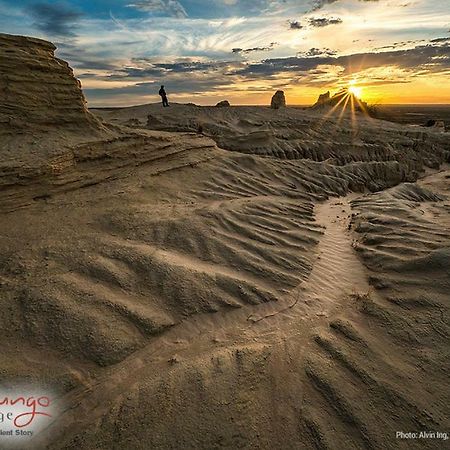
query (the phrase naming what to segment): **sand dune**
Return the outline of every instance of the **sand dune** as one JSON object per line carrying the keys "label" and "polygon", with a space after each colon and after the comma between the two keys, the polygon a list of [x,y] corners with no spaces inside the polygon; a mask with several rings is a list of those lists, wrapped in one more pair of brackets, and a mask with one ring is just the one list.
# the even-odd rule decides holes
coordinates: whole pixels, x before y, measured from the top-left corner
{"label": "sand dune", "polygon": [[[53,72],[58,78],[46,79],[46,90],[15,103],[16,94],[1,103],[0,227],[1,383],[7,385],[25,379],[57,390],[62,412],[30,448],[62,449],[225,448],[436,448],[437,441],[398,441],[395,431],[448,430],[449,396],[446,388],[449,369],[450,155],[449,136],[366,118],[324,116],[317,112],[287,108],[275,111],[261,107],[203,108],[178,104],[164,110],[158,105],[88,112],[69,67],[53,57],[51,45],[36,40],[0,35],[0,51],[13,51],[18,63],[34,69],[30,92]],[[0,72],[19,88],[25,84],[14,65],[0,65]],[[72,105],[68,123],[59,123],[59,103]],[[30,101],[37,112],[16,124]],[[39,96],[53,102],[45,111]],[[28,61],[31,57],[42,62],[42,69]],[[59,72],[47,69],[57,64]]]}

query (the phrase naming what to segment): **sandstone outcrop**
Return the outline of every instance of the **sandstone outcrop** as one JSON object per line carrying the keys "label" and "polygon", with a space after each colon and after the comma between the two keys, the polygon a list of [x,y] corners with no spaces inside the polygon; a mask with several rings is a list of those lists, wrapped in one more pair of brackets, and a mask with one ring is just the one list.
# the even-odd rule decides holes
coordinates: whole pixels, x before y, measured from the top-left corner
{"label": "sandstone outcrop", "polygon": [[441,132],[445,132],[445,124],[443,120],[438,120],[430,119],[425,123],[425,127],[430,128],[431,128],[436,131]]}
{"label": "sandstone outcrop", "polygon": [[321,105],[326,104],[330,102],[330,97],[331,99],[330,93],[328,90],[326,93],[322,94],[320,94],[318,99],[316,103],[316,105]]}
{"label": "sandstone outcrop", "polygon": [[286,107],[286,100],[284,92],[280,90],[276,92],[272,98],[271,103],[271,108],[274,109],[279,109],[283,107]]}
{"label": "sandstone outcrop", "polygon": [[[205,147],[198,137],[193,140],[187,137],[180,143],[177,136],[163,136],[159,133],[141,134],[130,129],[130,125],[136,127],[140,126],[138,121],[128,121],[126,129],[109,124],[104,124],[88,110],[80,85],[68,63],[55,57],[54,53],[56,48],[52,43],[29,37],[0,34],[0,212],[7,212],[79,187],[92,185],[116,177],[127,167],[134,167],[160,157],[165,152],[177,152],[181,148]],[[213,145],[209,140],[206,145]]]}
{"label": "sandstone outcrop", "polygon": [[347,89],[343,89],[332,96],[331,96],[329,91],[323,94],[320,94],[317,101],[313,106],[313,108],[321,108],[334,107],[338,105],[342,108],[346,109],[350,111],[352,109],[356,111],[364,112],[368,112],[368,107],[367,103],[363,101],[351,92],[350,93]]}
{"label": "sandstone outcrop", "polygon": [[224,100],[219,102],[216,104],[216,107],[229,107],[231,106],[229,101],[228,100]]}
{"label": "sandstone outcrop", "polygon": [[33,38],[0,34],[0,89],[2,99],[0,105],[0,127],[28,128],[32,127],[63,126],[90,128],[100,126],[98,120],[88,112],[80,83],[74,76],[73,72],[68,63],[55,57],[54,53],[56,48],[52,43]]}

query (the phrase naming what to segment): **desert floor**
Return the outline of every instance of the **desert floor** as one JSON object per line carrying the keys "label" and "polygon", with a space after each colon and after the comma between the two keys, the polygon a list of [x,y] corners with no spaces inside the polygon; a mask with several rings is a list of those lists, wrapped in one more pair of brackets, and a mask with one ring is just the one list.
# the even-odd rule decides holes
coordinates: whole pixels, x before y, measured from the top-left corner
{"label": "desert floor", "polygon": [[396,431],[449,431],[450,187],[450,150],[448,134],[356,116],[287,108],[274,111],[263,107],[200,108],[192,105],[146,106],[93,112],[102,122],[89,119],[96,133],[48,128],[44,135],[28,131],[21,138],[11,132],[3,156],[0,228],[1,341],[0,374],[3,384],[19,378],[53,388],[62,412],[29,448],[72,449],[204,449],[227,448],[292,449],[386,449],[443,448],[448,443],[437,440],[398,440]]}

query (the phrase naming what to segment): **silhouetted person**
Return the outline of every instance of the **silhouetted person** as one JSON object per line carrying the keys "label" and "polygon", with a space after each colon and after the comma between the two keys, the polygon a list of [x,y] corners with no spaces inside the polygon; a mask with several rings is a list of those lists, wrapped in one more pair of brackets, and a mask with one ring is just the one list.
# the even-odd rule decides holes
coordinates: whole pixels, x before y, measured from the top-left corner
{"label": "silhouetted person", "polygon": [[163,107],[168,107],[169,105],[167,96],[166,92],[164,88],[164,85],[162,85],[159,91],[159,95],[161,96],[162,100]]}

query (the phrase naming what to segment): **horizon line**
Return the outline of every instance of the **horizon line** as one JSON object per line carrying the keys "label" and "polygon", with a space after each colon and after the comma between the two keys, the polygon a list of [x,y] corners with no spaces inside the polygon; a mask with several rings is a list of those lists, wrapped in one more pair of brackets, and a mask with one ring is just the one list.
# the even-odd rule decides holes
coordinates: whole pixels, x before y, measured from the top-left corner
{"label": "horizon line", "polygon": [[[437,106],[450,107],[450,103],[377,103],[371,104],[369,103],[370,106]],[[106,106],[108,105],[100,106],[88,106],[88,109],[94,109],[129,108],[146,106],[151,105],[157,105],[162,102],[153,102],[151,103],[135,104],[131,105],[121,106],[120,105],[114,106]],[[173,105],[193,106],[202,107],[216,107],[216,104],[212,104],[202,105],[191,102],[182,103],[176,102],[172,102]],[[231,104],[230,107],[269,107],[271,106],[265,103],[263,104]],[[290,104],[286,105],[287,108],[292,107],[311,107],[315,104],[306,103],[304,104],[300,103],[298,104]]]}

